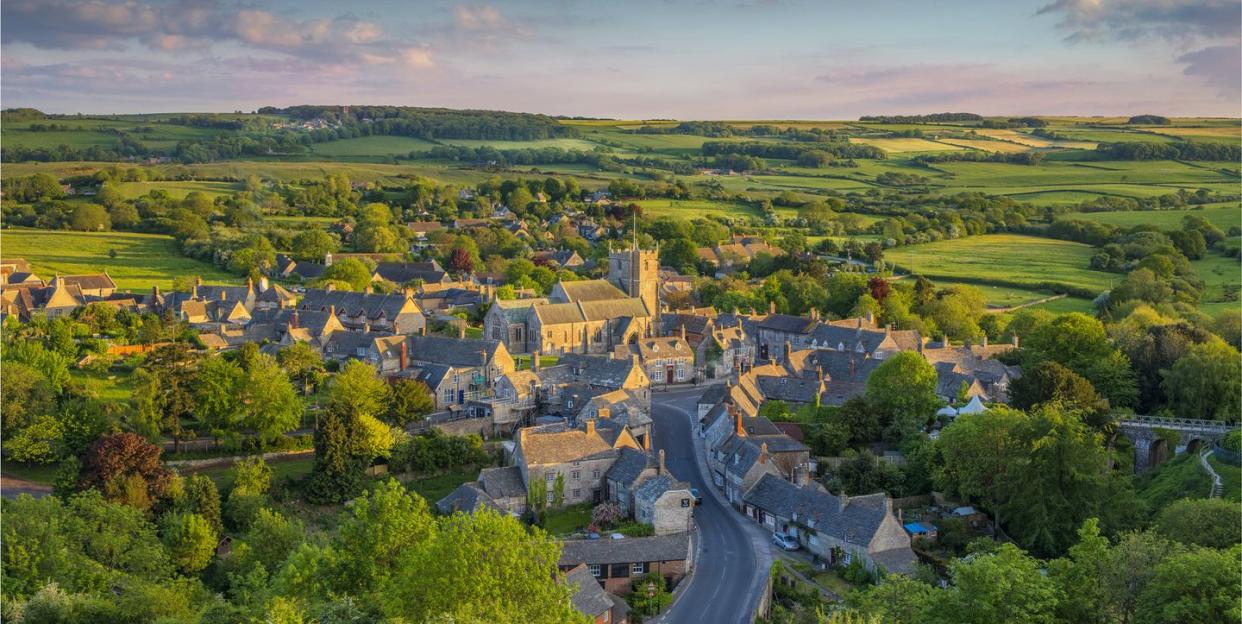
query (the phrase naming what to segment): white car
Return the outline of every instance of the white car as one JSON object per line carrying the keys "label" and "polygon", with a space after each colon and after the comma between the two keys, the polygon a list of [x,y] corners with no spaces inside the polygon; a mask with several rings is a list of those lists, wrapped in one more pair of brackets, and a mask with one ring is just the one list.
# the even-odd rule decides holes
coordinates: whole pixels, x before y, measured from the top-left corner
{"label": "white car", "polygon": [[772,537],[772,542],[780,548],[787,551],[799,550],[800,546],[795,537],[779,533],[774,533]]}

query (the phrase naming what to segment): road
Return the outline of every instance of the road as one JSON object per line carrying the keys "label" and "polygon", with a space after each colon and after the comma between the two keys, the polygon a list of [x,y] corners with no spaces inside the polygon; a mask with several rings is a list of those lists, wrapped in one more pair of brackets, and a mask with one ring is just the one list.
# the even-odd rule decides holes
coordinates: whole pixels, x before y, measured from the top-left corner
{"label": "road", "polygon": [[654,447],[664,451],[667,467],[679,479],[690,482],[701,494],[704,502],[694,510],[699,553],[696,568],[687,581],[688,585],[666,613],[652,621],[673,624],[750,623],[766,583],[771,560],[768,537],[758,526],[748,521],[729,505],[701,468],[695,448],[701,441],[691,424],[696,402],[704,389],[653,394]]}

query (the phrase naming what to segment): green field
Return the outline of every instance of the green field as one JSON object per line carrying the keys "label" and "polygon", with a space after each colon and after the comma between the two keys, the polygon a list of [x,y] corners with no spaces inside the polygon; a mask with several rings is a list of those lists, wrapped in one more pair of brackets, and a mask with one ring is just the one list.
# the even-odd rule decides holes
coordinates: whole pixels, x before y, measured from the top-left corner
{"label": "green field", "polygon": [[[48,281],[57,273],[66,275],[108,272],[120,289],[143,293],[156,284],[166,290],[171,288],[173,279],[178,276],[197,275],[211,283],[238,282],[237,277],[221,271],[209,264],[181,256],[172,237],[160,235],[114,232],[93,233],[16,229],[7,229],[0,232],[0,248],[5,258],[24,258],[30,262],[36,275]],[[115,258],[109,257],[108,250],[117,251]]]}
{"label": "green field", "polygon": [[597,145],[586,140],[570,138],[560,138],[526,141],[484,140],[451,139],[440,141],[447,145],[470,147],[490,147],[501,150],[524,149],[533,149],[553,147],[568,150],[578,150],[589,151],[594,149]]}
{"label": "green field", "polygon": [[1132,227],[1138,225],[1154,225],[1164,230],[1180,229],[1182,220],[1186,216],[1198,216],[1207,220],[1220,229],[1227,232],[1230,227],[1242,226],[1242,209],[1238,205],[1228,204],[1222,205],[1218,204],[1195,209],[1148,211],[1122,211],[1066,214],[1062,218],[1081,219],[1123,227]]}
{"label": "green field", "polygon": [[1206,313],[1215,314],[1242,306],[1239,300],[1239,293],[1242,289],[1242,262],[1237,258],[1232,258],[1209,252],[1209,256],[1191,263],[1199,276],[1204,282],[1205,287],[1199,308]]}
{"label": "green field", "polygon": [[[761,218],[762,216],[758,209],[743,204],[702,200],[645,199],[634,202],[642,207],[644,215],[655,217],[669,216],[674,218],[688,220],[707,217],[721,217],[733,219]],[[783,210],[791,213],[793,209],[783,209],[777,208],[778,214]]]}
{"label": "green field", "polygon": [[241,190],[241,183],[208,181],[152,181],[150,182],[124,182],[116,184],[116,188],[126,199],[133,199],[147,194],[154,190],[161,190],[178,199],[183,198],[191,192],[201,192],[213,198],[230,195]]}
{"label": "green field", "polygon": [[1085,244],[1012,234],[992,234],[896,248],[887,252],[886,259],[897,264],[903,270],[929,277],[980,284],[1039,289],[1041,284],[1056,284],[1098,293],[1110,288],[1117,276],[1087,268],[1094,249]]}
{"label": "green field", "polygon": [[370,157],[405,156],[412,152],[425,152],[434,147],[435,143],[412,137],[377,135],[332,141],[313,145],[311,151],[316,155],[329,158],[346,157]]}

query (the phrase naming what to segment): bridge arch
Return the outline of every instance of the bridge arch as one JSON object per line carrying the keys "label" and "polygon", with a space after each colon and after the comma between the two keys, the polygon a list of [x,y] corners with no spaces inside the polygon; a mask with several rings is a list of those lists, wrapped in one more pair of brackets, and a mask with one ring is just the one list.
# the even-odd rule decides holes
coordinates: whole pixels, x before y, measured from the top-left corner
{"label": "bridge arch", "polygon": [[[1124,417],[1119,421],[1118,431],[1133,442],[1135,470],[1141,472],[1157,465],[1182,452],[1196,452],[1220,443],[1221,439],[1237,425],[1224,422],[1178,418],[1167,418],[1135,415]],[[1175,431],[1180,442],[1169,444],[1167,431]]]}
{"label": "bridge arch", "polygon": [[1151,468],[1155,467],[1163,463],[1169,459],[1170,455],[1176,453],[1170,453],[1170,449],[1167,439],[1156,437],[1149,443],[1146,467]]}

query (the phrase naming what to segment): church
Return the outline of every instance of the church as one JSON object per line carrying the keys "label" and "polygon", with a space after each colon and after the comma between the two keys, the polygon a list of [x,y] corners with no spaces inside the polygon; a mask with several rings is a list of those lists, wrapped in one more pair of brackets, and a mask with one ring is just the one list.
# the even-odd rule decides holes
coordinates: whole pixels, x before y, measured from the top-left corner
{"label": "church", "polygon": [[489,311],[484,321],[485,337],[503,341],[511,352],[551,354],[576,353],[598,354],[609,353],[618,345],[627,344],[652,335],[653,323],[659,312],[658,279],[658,251],[643,250],[633,243],[629,249],[610,251],[607,279],[557,283],[547,298],[498,302]]}

